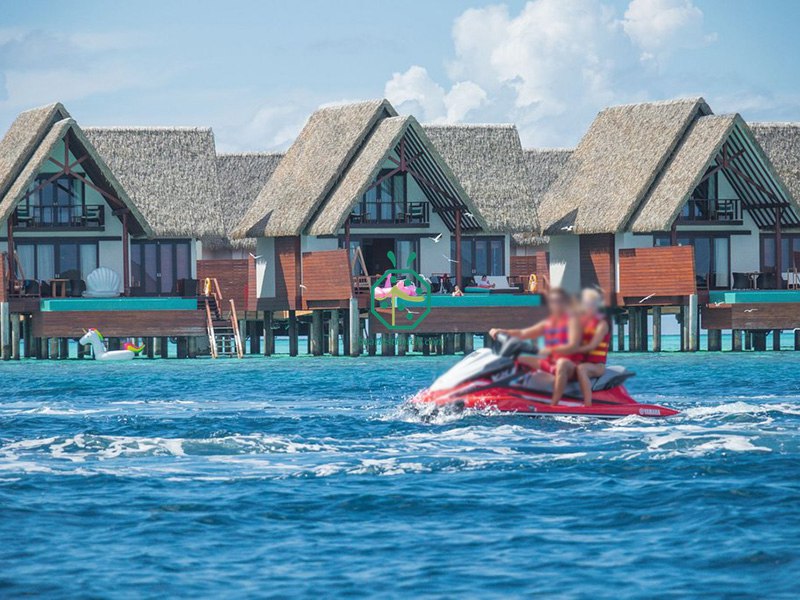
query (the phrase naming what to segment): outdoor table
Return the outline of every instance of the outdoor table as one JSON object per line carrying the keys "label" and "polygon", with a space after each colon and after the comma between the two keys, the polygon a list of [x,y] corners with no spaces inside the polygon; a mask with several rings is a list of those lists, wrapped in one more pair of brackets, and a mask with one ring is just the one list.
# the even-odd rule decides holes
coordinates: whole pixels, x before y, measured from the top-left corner
{"label": "outdoor table", "polygon": [[58,278],[56,279],[50,279],[49,281],[51,288],[51,293],[53,297],[58,297],[65,298],[67,295],[67,285],[70,280]]}

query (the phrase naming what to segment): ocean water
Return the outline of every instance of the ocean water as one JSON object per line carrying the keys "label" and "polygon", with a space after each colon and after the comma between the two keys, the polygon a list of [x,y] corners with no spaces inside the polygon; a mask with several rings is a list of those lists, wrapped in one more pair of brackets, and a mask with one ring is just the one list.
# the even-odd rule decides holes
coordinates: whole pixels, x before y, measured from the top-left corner
{"label": "ocean water", "polygon": [[547,597],[570,598],[797,597],[800,590],[800,388],[797,353],[617,355],[613,357],[638,373],[629,386],[637,398],[677,407],[684,413],[668,421],[631,418],[615,422],[473,414],[422,421],[403,402],[459,358],[455,357],[361,358],[255,358],[243,360],[139,361],[123,364],[64,361],[3,363],[0,371],[0,596],[160,598],[165,597]]}

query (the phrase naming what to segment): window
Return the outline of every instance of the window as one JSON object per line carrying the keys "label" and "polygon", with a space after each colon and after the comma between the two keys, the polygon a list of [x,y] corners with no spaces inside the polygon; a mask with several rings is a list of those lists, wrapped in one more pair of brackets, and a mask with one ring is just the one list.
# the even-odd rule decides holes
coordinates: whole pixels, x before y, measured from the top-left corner
{"label": "window", "polygon": [[25,202],[25,206],[32,218],[42,225],[70,226],[74,223],[76,218],[81,216],[82,210],[85,205],[85,183],[75,178],[64,174],[48,184],[43,185],[52,175],[46,174],[40,174],[32,184],[30,189],[33,193],[28,196]]}
{"label": "window", "polygon": [[[782,268],[785,273],[795,266],[794,253],[800,253],[800,234],[783,233],[781,241],[781,248]],[[775,255],[775,238],[774,234],[761,234],[761,270],[764,271],[774,270],[776,266]],[[800,259],[796,265],[800,270]]]}
{"label": "window", "polygon": [[191,255],[190,242],[186,240],[160,240],[156,241],[138,240],[133,240],[131,244],[131,271],[136,294],[145,295],[169,295],[178,292],[178,280],[191,278]]}
{"label": "window", "polygon": [[427,202],[418,202],[408,203],[406,173],[396,173],[390,176],[391,170],[385,169],[378,174],[376,182],[380,182],[373,186],[363,195],[361,200],[352,211],[350,218],[351,224],[419,224],[426,225],[428,221],[428,215]]}
{"label": "window", "polygon": [[[730,237],[726,234],[711,235],[705,233],[691,234],[680,232],[677,239],[678,245],[685,246],[689,245],[694,247],[695,259],[695,268],[698,284],[705,287],[726,289],[730,286]],[[670,235],[654,235],[654,247],[671,246]]]}
{"label": "window", "polygon": [[[505,275],[505,260],[504,253],[505,243],[504,238],[500,237],[477,236],[473,237],[463,236],[461,240],[461,250],[462,276],[489,275]],[[455,239],[451,236],[451,258],[456,259]],[[455,263],[453,262],[450,269],[451,275],[455,275]]]}
{"label": "window", "polygon": [[99,251],[98,242],[77,241],[58,241],[50,243],[33,243],[25,241],[18,241],[15,245],[17,254],[22,272],[21,277],[43,281],[56,278],[67,279],[86,279],[87,275],[98,266],[99,258]]}

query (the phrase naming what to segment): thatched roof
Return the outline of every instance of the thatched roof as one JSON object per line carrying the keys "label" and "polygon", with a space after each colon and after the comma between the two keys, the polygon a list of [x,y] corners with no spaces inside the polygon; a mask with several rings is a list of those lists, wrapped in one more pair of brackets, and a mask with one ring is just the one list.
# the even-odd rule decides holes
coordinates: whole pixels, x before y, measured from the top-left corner
{"label": "thatched roof", "polygon": [[663,231],[669,230],[686,202],[692,194],[725,142],[737,119],[736,115],[710,115],[699,118],[692,124],[639,209],[638,213],[634,218],[631,229],[640,232]]}
{"label": "thatched roof", "polygon": [[226,237],[204,239],[204,245],[214,248],[243,248],[252,249],[255,245],[254,239],[234,240],[230,239],[230,235],[246,212],[250,209],[258,195],[272,175],[283,156],[283,153],[238,153],[234,154],[221,154],[217,156],[217,170],[219,181],[221,215],[226,234]]}
{"label": "thatched roof", "polygon": [[85,128],[86,134],[112,169],[152,227],[157,237],[192,237],[199,238],[224,236],[225,231],[221,215],[214,138],[210,128],[175,128],[122,127],[118,128]]}
{"label": "thatched roof", "polygon": [[795,199],[800,199],[800,123],[794,122],[764,122],[749,124],[754,135],[768,157],[774,168]]}
{"label": "thatched roof", "polygon": [[[523,151],[528,173],[528,179],[533,196],[533,202],[537,209],[545,193],[562,173],[573,151],[572,149],[559,148],[555,149],[524,149]],[[548,243],[550,237],[538,235],[534,229],[529,232],[513,234],[513,239],[516,244],[524,246],[542,245]]]}
{"label": "thatched roof", "polygon": [[[61,142],[66,139],[74,156],[88,155],[89,159],[82,162],[81,166],[89,180],[107,194],[106,200],[113,209],[127,208],[132,216],[128,224],[133,235],[152,235],[152,229],[111,170],[74,120],[70,118],[63,118],[53,123],[52,119],[67,113],[59,103],[24,113],[16,121],[0,144],[0,150],[4,147],[9,151],[9,157],[15,154],[13,170],[3,172],[4,179],[11,182],[0,199],[0,222],[9,217],[17,203],[27,193],[40,171],[55,172],[56,165],[48,165],[48,160]],[[27,140],[22,133],[23,122],[31,127]],[[12,165],[12,160],[8,160],[7,164]]]}
{"label": "thatched roof", "polygon": [[[334,190],[320,210],[308,230],[309,235],[334,235],[343,225],[353,208],[376,178],[386,161],[403,141],[408,157],[414,157],[415,161],[411,167],[410,176],[418,169],[432,179],[438,189],[432,189],[422,181],[420,186],[434,209],[443,209],[440,215],[448,226],[456,226],[450,209],[463,206],[462,228],[476,230],[487,227],[483,217],[417,121],[412,116],[384,118],[374,129]],[[448,192],[443,195],[439,189]]]}
{"label": "thatched roof", "polygon": [[234,238],[250,237],[299,235],[342,175],[364,141],[380,119],[397,115],[387,100],[377,100],[323,108],[313,113],[299,135],[280,162],[272,176],[233,233]]}
{"label": "thatched roof", "polygon": [[506,233],[535,231],[539,229],[539,222],[528,173],[517,129],[514,125],[484,125],[461,124],[457,125],[425,125],[425,131],[454,173],[487,222],[489,230]]}
{"label": "thatched roof", "polygon": [[545,194],[539,207],[539,216],[545,233],[563,233],[566,229],[576,233],[608,233],[620,231],[628,222],[637,206],[646,195],[688,128],[697,117],[710,114],[711,110],[702,98],[687,99],[609,107],[600,112],[572,154],[562,174]]}

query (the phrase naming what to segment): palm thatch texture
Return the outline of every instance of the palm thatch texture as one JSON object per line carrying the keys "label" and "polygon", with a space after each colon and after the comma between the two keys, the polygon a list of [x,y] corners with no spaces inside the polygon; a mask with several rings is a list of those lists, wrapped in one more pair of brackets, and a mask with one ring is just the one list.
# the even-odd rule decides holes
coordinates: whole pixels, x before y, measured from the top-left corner
{"label": "palm thatch texture", "polygon": [[[538,209],[544,195],[562,173],[566,166],[573,151],[572,149],[556,148],[558,149],[523,149],[534,206]],[[550,237],[539,235],[535,229],[526,232],[513,234],[512,238],[517,245],[524,246],[538,246],[548,243]]]}
{"label": "palm thatch texture", "polygon": [[800,123],[794,122],[763,122],[761,123],[750,123],[750,127],[756,139],[762,148],[794,199],[800,199]]}
{"label": "palm thatch texture", "polygon": [[[388,159],[400,144],[404,144],[406,155],[415,159],[409,168],[411,178],[418,171],[425,173],[426,182],[420,182],[420,186],[435,210],[440,210],[441,217],[449,227],[455,228],[454,208],[462,208],[462,227],[467,230],[480,230],[486,227],[485,221],[447,164],[433,145],[420,124],[412,116],[384,118],[374,129],[358,153],[308,229],[310,235],[334,235],[343,225],[353,208],[376,178]],[[431,181],[433,186],[427,184],[428,177]]]}
{"label": "palm thatch texture", "polygon": [[619,231],[626,225],[639,203],[644,197],[681,139],[690,123],[699,116],[708,115],[711,111],[702,98],[687,99],[610,107],[600,112],[572,154],[562,174],[546,192],[539,207],[539,217],[545,233],[563,233],[563,228],[571,228],[572,233],[611,233]]}
{"label": "palm thatch texture", "polygon": [[283,153],[233,153],[217,155],[217,169],[221,201],[221,215],[226,237],[204,239],[204,247],[215,249],[235,248],[252,250],[255,246],[255,239],[232,240],[230,236],[244,214],[249,210],[259,193],[269,180],[283,156]]}
{"label": "palm thatch texture", "polygon": [[381,118],[396,116],[396,112],[386,100],[378,100],[323,108],[311,115],[298,137],[288,150],[273,174],[233,233],[233,238],[287,236],[300,235],[324,199],[330,192],[371,131]]}
{"label": "palm thatch texture", "polygon": [[[0,221],[7,219],[18,202],[30,188],[41,171],[52,172],[58,168],[48,160],[62,141],[66,139],[74,156],[88,155],[89,159],[82,162],[81,167],[92,182],[112,198],[107,199],[114,209],[126,207],[133,218],[129,222],[130,232],[135,235],[153,235],[151,227],[108,166],[74,120],[68,117],[53,122],[52,119],[67,113],[59,103],[25,112],[15,122],[9,132],[0,143],[0,148],[4,147],[11,153],[16,154],[11,171],[3,172],[4,179],[10,182],[0,200]],[[31,127],[27,139],[22,133],[23,124]]]}
{"label": "palm thatch texture", "polygon": [[461,183],[478,210],[485,219],[489,230],[502,233],[536,231],[540,228],[529,177],[517,129],[514,125],[425,125],[425,131]]}
{"label": "palm thatch texture", "polygon": [[86,135],[111,168],[152,227],[157,237],[172,237],[219,238],[225,236],[218,183],[215,145],[212,131],[207,128],[112,127],[108,128],[85,128]]}

